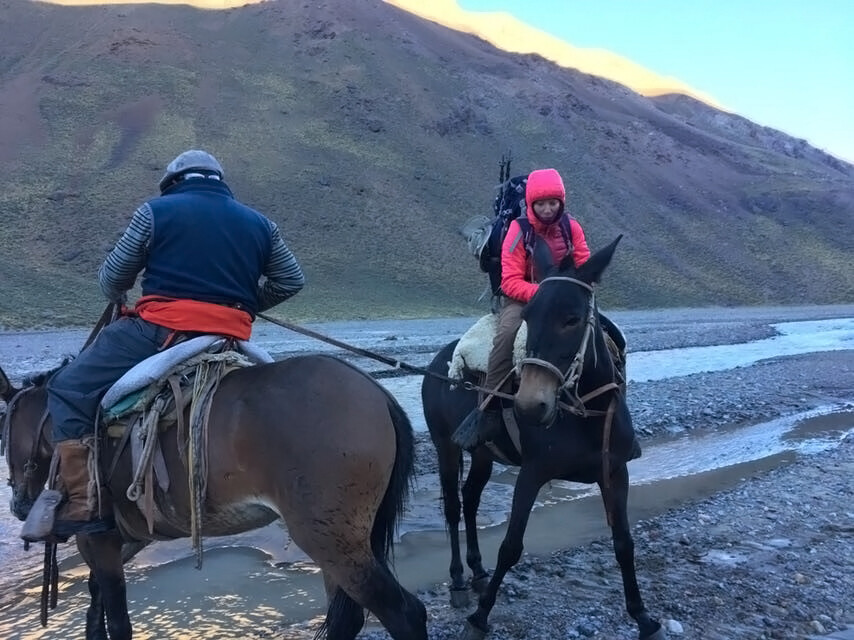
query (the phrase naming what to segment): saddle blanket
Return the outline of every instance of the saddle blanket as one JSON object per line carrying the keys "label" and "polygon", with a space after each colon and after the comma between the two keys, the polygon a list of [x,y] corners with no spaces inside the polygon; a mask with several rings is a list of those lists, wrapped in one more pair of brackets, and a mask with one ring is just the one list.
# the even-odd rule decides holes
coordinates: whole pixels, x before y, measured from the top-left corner
{"label": "saddle blanket", "polygon": [[[448,377],[455,379],[462,379],[465,370],[486,373],[489,355],[497,328],[498,315],[490,313],[482,317],[463,334],[454,350],[449,366]],[[514,343],[514,364],[524,358],[527,333],[527,325],[523,322],[516,336]]]}
{"label": "saddle blanket", "polygon": [[[202,335],[178,344],[148,358],[139,363],[122,376],[106,393],[101,400],[102,410],[109,410],[127,396],[154,383],[183,362],[206,351],[214,352],[223,346],[227,339],[217,335]],[[264,349],[248,341],[237,341],[238,351],[253,363],[258,364],[272,363],[273,359]]]}

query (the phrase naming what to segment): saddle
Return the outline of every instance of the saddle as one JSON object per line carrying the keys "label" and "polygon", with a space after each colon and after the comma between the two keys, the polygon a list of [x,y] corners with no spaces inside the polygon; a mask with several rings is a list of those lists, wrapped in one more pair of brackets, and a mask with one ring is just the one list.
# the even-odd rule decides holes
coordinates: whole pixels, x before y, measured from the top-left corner
{"label": "saddle", "polygon": [[[497,314],[487,314],[480,318],[462,335],[455,348],[449,363],[448,376],[453,379],[462,380],[465,372],[486,375],[489,355],[497,328]],[[625,369],[625,357],[626,339],[619,327],[600,312],[599,316],[602,326],[606,344],[618,369]],[[523,321],[516,335],[514,346],[513,360],[515,364],[525,357],[525,348],[527,336],[527,324]]]}
{"label": "saddle", "polygon": [[[497,315],[490,313],[477,320],[460,338],[455,348],[449,365],[448,376],[453,379],[462,379],[465,371],[476,373],[485,374],[487,370],[488,360],[492,345],[497,329]],[[524,357],[527,334],[527,325],[523,322],[517,333],[514,343],[514,364]]]}
{"label": "saddle", "polygon": [[[115,446],[111,461],[104,460],[108,483],[124,450],[129,446],[132,459],[132,481],[126,492],[127,498],[136,504],[145,520],[151,540],[190,534],[195,547],[200,554],[201,511],[204,507],[207,425],[212,400],[221,378],[235,369],[274,361],[271,356],[255,345],[212,335],[204,335],[183,342],[142,361],[115,383],[102,399],[99,427],[103,436]],[[170,481],[158,434],[174,427],[178,428],[177,441],[194,495],[190,532],[167,499]],[[115,514],[118,528],[140,534],[117,509]],[[189,420],[185,421],[185,411],[189,405]]]}

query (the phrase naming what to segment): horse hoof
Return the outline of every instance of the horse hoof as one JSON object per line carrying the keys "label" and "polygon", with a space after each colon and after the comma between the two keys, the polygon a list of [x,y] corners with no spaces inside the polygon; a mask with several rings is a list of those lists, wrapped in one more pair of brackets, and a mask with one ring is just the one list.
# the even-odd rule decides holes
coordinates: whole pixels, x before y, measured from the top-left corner
{"label": "horse hoof", "polygon": [[450,600],[452,608],[467,608],[470,603],[470,598],[468,588],[462,589],[450,589]]}
{"label": "horse hoof", "polygon": [[460,640],[484,640],[486,636],[486,632],[480,629],[475,626],[469,621],[467,621],[464,629],[461,635]]}
{"label": "horse hoof", "polygon": [[650,634],[646,635],[640,636],[640,640],[666,640],[667,636],[665,630],[660,624],[656,622],[658,628]]}
{"label": "horse hoof", "polygon": [[471,587],[474,592],[480,594],[484,592],[489,583],[490,578],[488,574],[475,578],[472,579]]}

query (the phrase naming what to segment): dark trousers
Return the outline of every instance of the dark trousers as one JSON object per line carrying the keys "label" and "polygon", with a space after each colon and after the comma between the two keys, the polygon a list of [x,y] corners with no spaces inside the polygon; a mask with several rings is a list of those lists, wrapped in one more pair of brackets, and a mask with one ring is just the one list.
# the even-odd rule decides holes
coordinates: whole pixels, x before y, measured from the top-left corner
{"label": "dark trousers", "polygon": [[48,409],[52,419],[54,442],[81,438],[93,434],[100,399],[117,380],[134,366],[146,358],[158,352],[165,343],[172,330],[148,322],[138,317],[122,317],[105,327],[91,344],[67,365],[52,376],[47,385],[48,399]]}

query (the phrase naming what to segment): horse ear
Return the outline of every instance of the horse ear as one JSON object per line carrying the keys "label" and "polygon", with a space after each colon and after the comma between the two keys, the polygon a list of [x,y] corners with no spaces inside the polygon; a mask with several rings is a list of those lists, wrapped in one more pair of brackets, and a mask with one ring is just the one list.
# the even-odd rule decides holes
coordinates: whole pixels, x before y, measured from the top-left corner
{"label": "horse ear", "polygon": [[570,252],[561,260],[558,270],[561,272],[571,271],[575,271],[575,264],[573,254],[574,253]]}
{"label": "horse ear", "polygon": [[585,263],[578,268],[578,275],[580,279],[591,284],[599,282],[602,274],[609,264],[617,246],[623,236],[620,234],[610,244],[594,253]]}
{"label": "horse ear", "polygon": [[536,274],[542,274],[542,279],[554,270],[554,263],[551,251],[545,241],[540,241],[534,243],[532,260],[533,259]]}
{"label": "horse ear", "polygon": [[2,368],[0,368],[0,398],[8,402],[18,391],[11,383]]}

